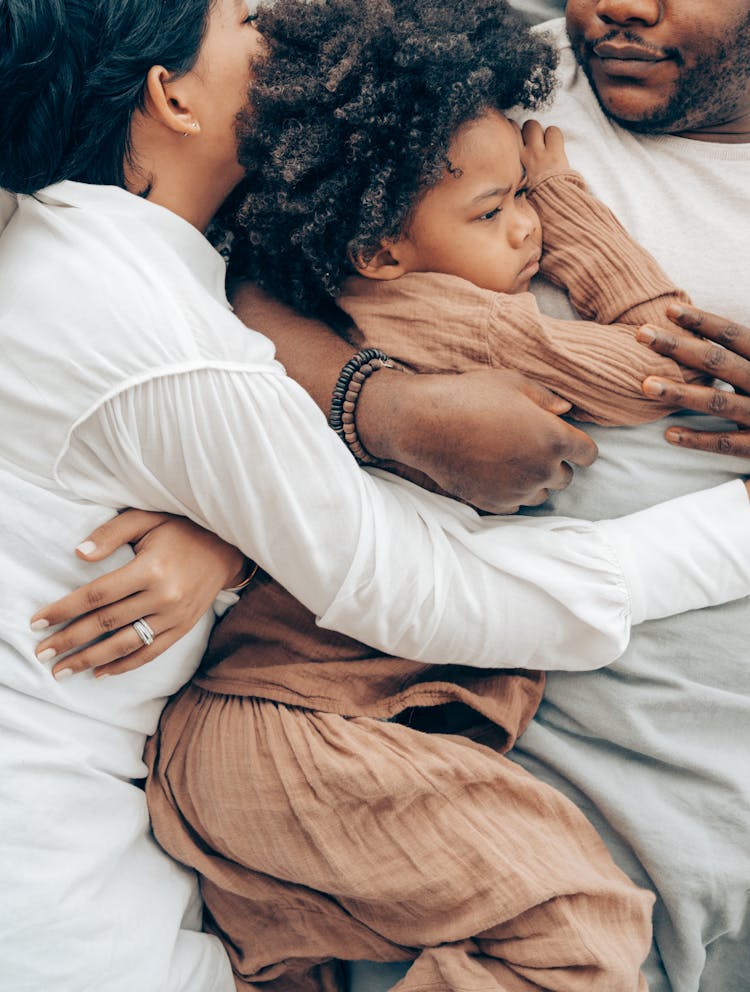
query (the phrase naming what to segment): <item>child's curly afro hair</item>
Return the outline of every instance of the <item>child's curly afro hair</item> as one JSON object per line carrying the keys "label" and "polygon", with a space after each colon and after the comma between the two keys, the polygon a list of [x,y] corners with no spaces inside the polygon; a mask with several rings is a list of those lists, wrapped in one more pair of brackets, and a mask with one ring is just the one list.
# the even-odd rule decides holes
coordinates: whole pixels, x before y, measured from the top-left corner
{"label": "child's curly afro hair", "polygon": [[544,38],[530,32],[522,17],[501,0],[276,0],[259,8],[257,25],[267,42],[267,52],[255,64],[248,108],[239,122],[240,159],[249,177],[233,224],[237,241],[234,269],[305,312],[317,312],[336,297],[344,279],[354,270],[349,258],[371,258],[385,240],[395,239],[408,223],[409,214],[422,192],[441,179],[448,164],[448,147],[457,128],[488,110],[539,106],[552,91],[557,54]]}

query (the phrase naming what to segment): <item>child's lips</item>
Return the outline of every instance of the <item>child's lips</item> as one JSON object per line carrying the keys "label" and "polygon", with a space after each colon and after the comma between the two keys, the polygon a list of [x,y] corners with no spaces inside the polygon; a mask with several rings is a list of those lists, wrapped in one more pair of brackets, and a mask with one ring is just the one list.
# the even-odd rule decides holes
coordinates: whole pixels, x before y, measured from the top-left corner
{"label": "child's lips", "polygon": [[530,278],[539,271],[539,263],[541,255],[541,252],[536,252],[530,259],[519,273],[519,278]]}

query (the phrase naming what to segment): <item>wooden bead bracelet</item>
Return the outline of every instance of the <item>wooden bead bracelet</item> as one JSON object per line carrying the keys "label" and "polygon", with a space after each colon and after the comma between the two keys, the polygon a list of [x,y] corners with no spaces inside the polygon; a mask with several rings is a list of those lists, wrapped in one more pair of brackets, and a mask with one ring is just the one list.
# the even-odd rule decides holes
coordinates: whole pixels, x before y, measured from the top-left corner
{"label": "wooden bead bracelet", "polygon": [[386,353],[369,347],[358,352],[344,366],[338,378],[333,391],[328,422],[332,429],[336,431],[360,464],[376,464],[378,460],[369,454],[361,443],[356,428],[356,407],[362,387],[367,378],[382,367],[394,368]]}

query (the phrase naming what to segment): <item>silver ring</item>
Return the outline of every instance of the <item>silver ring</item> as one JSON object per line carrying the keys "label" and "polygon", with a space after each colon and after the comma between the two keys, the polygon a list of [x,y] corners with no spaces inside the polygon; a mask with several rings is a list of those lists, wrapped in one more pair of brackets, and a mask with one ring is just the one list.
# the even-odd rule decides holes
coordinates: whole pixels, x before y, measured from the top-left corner
{"label": "silver ring", "polygon": [[155,636],[154,632],[145,619],[141,618],[133,623],[132,626],[142,641],[144,646],[147,646],[153,643]]}

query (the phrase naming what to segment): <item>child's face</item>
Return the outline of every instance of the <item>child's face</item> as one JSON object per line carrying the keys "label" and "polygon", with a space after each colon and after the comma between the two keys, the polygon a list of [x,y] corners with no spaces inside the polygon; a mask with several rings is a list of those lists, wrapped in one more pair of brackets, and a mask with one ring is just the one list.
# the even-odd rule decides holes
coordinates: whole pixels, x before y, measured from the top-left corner
{"label": "child's face", "polygon": [[521,137],[516,128],[500,112],[488,111],[484,116],[463,126],[452,141],[449,151],[450,169],[439,183],[424,195],[412,214],[407,233],[387,248],[397,266],[403,266],[403,272],[415,271],[438,272],[462,277],[482,288],[505,293],[519,293],[527,290],[532,276],[538,271],[542,240],[539,218],[525,198],[525,171],[520,161]]}

